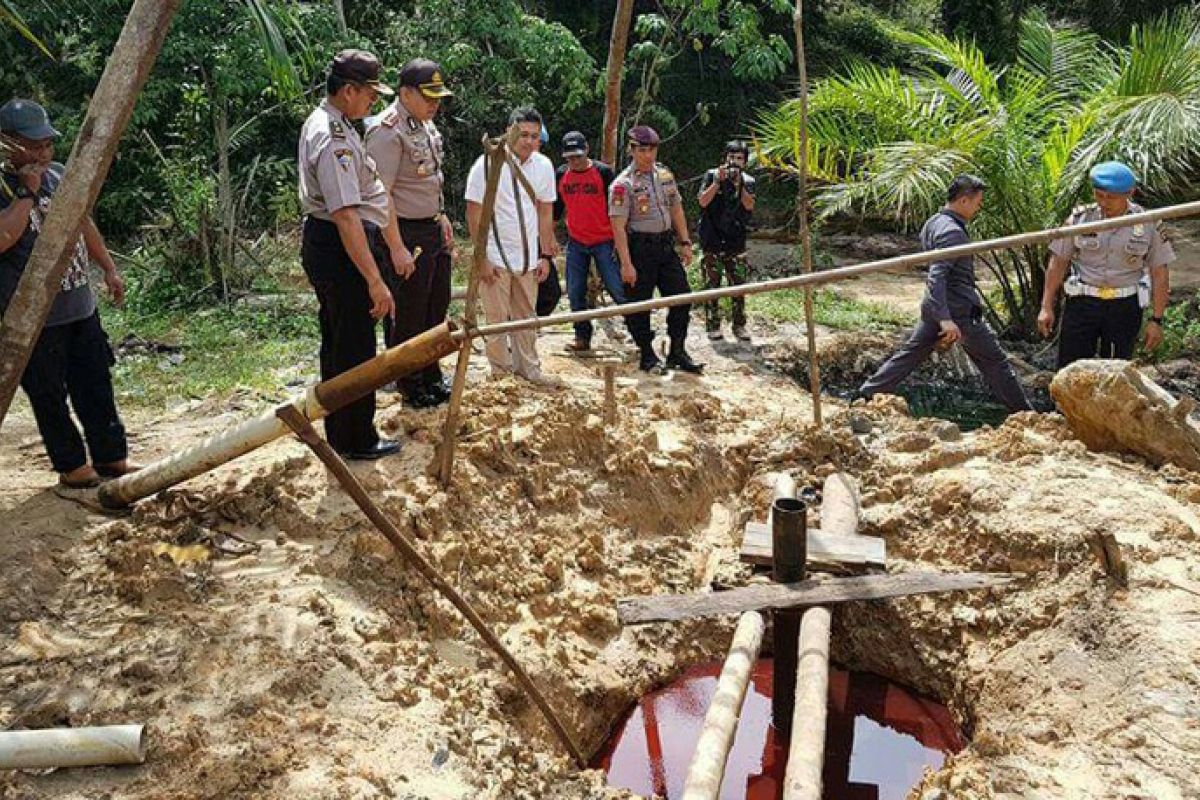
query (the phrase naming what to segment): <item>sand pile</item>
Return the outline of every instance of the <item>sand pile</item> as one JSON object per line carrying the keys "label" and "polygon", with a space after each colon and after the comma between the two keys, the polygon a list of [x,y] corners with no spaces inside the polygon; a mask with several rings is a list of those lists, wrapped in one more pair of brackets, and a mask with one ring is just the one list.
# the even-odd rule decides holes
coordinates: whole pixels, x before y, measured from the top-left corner
{"label": "sand pile", "polygon": [[[1198,477],[1173,466],[1155,470],[1136,457],[1091,454],[1058,417],[1020,415],[1002,427],[968,434],[937,420],[912,420],[895,398],[832,412],[824,432],[808,428],[802,390],[738,367],[703,378],[621,386],[617,427],[602,425],[599,381],[573,374],[571,392],[540,391],[510,380],[470,388],[454,484],[445,492],[428,475],[442,413],[383,409],[383,426],[411,439],[402,457],[354,467],[371,494],[475,605],[535,677],[586,749],[595,748],[624,709],[646,689],[726,650],[733,619],[620,629],[613,608],[618,596],[745,582],[750,571],[735,561],[742,524],[765,515],[774,473],[786,471],[811,490],[835,468],[859,476],[865,509],[861,533],[886,537],[892,569],[1011,570],[1028,576],[1005,593],[934,596],[840,608],[835,615],[835,658],[917,687],[948,701],[974,742],[914,796],[968,798],[1197,796],[1199,599],[1174,587],[1200,578]],[[150,730],[149,762],[141,768],[0,775],[0,796],[24,798],[618,798],[596,772],[576,773],[516,684],[453,609],[407,569],[301,444],[283,441],[140,507],[127,520],[88,519],[80,544],[58,557],[56,579],[10,625],[0,665],[0,726],[145,722]],[[1116,533],[1131,568],[1128,590],[1109,585],[1088,545],[1100,531]]]}

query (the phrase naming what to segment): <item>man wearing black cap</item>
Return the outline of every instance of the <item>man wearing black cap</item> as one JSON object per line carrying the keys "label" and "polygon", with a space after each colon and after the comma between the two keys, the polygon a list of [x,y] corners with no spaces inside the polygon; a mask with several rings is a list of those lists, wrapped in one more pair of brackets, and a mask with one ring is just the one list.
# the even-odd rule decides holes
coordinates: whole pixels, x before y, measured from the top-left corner
{"label": "man wearing black cap", "polygon": [[[453,229],[444,211],[443,138],[433,122],[443,100],[453,96],[444,83],[440,66],[431,60],[417,58],[406,63],[400,73],[397,99],[383,114],[368,121],[366,149],[376,165],[397,217],[401,239],[411,252],[419,251],[414,272],[406,278],[385,269],[384,278],[392,291],[396,307],[396,323],[385,320],[386,343],[391,348],[443,322],[450,302]],[[436,406],[450,398],[439,365],[435,363],[398,381],[407,403],[418,408]]]}
{"label": "man wearing black cap", "polygon": [[[698,199],[701,210],[698,230],[707,290],[721,287],[723,275],[729,286],[744,284],[747,276],[746,244],[748,224],[755,205],[755,179],[745,173],[749,152],[746,142],[735,140],[726,143],[723,165],[705,172]],[[733,336],[741,341],[750,339],[746,329],[745,297],[731,297]],[[722,339],[719,301],[711,301],[705,305],[706,329],[710,340]]]}
{"label": "man wearing black cap", "polygon": [[[123,302],[125,287],[100,233],[90,217],[86,218],[69,265],[20,382],[28,395],[46,451],[63,487],[85,488],[97,485],[103,477],[118,477],[136,469],[127,460],[127,435],[116,408],[110,371],[114,355],[102,326],[87,274],[89,258],[103,269],[105,284],[117,305]],[[38,238],[64,171],[63,165],[53,161],[54,141],[60,134],[52,127],[44,108],[30,100],[12,100],[0,107],[0,317],[6,312]],[[85,431],[82,439],[69,413],[68,398]]]}
{"label": "man wearing black cap", "polygon": [[[568,237],[566,256],[566,282],[571,311],[579,311],[589,309],[588,286],[589,262],[594,262],[605,287],[616,304],[626,302],[619,267],[615,256],[613,228],[608,215],[607,199],[609,189],[615,177],[610,165],[590,159],[588,141],[580,131],[572,131],[563,136],[561,153],[566,162],[557,169],[557,200],[555,204],[555,219],[561,219],[565,214]],[[589,321],[574,324],[575,338],[568,348],[576,353],[590,351],[593,328]]]}
{"label": "man wearing black cap", "polygon": [[[394,93],[379,80],[381,65],[370,52],[345,49],[333,59],[326,84],[327,96],[306,120],[301,132],[298,155],[299,190],[303,219],[302,264],[319,300],[321,378],[325,381],[375,356],[375,320],[395,315],[394,298],[382,278],[380,265],[406,278],[416,267],[402,240],[387,192],[352,122],[366,116],[377,97]],[[329,445],[350,459],[373,459],[399,451],[399,443],[381,439],[374,426],[375,397],[373,393],[329,414],[324,423]]]}
{"label": "man wearing black cap", "polygon": [[[656,287],[663,297],[689,292],[689,287],[683,264],[691,259],[691,244],[677,184],[672,171],[656,161],[660,138],[650,126],[638,125],[628,131],[628,147],[633,162],[614,180],[609,193],[609,211],[623,282],[631,287],[626,293],[627,302],[650,300]],[[667,315],[670,346],[666,367],[699,374],[703,366],[692,361],[685,348],[691,305],[671,307]],[[653,349],[653,336],[649,311],[627,316],[628,327],[641,353],[639,368],[647,372],[661,372],[661,365]]]}
{"label": "man wearing black cap", "polygon": [[[921,306],[921,321],[900,349],[856,392],[856,396],[868,398],[878,393],[890,393],[937,348],[944,349],[959,341],[993,394],[1013,413],[1031,408],[994,331],[983,318],[983,305],[977,289],[973,255],[933,262],[928,271],[926,291]],[[986,184],[978,177],[963,174],[956,177],[947,189],[947,205],[927,220],[920,234],[923,250],[945,249],[969,243],[966,225],[982,209]]]}

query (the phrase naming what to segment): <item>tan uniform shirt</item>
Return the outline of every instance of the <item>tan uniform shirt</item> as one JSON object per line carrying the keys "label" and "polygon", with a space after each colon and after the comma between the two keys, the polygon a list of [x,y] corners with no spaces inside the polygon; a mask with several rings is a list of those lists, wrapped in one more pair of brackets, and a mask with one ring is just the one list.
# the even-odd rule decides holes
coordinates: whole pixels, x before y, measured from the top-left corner
{"label": "tan uniform shirt", "polygon": [[438,215],[444,209],[443,196],[444,179],[442,171],[444,156],[442,136],[432,121],[424,122],[415,119],[398,99],[382,114],[369,122],[366,140],[367,152],[375,162],[384,185],[389,188],[394,208],[400,219],[426,219]]}
{"label": "tan uniform shirt", "polygon": [[609,190],[609,217],[627,217],[627,230],[639,233],[664,233],[672,228],[671,209],[681,204],[682,200],[674,175],[666,166],[656,163],[653,171],[648,173],[637,172],[633,163],[615,178]]}
{"label": "tan uniform shirt", "polygon": [[[1097,287],[1124,288],[1135,286],[1148,269],[1166,265],[1177,259],[1173,249],[1163,233],[1161,223],[1136,225],[1098,233],[1058,239],[1049,246],[1054,255],[1072,260],[1072,269],[1084,283]],[[1104,218],[1098,204],[1092,203],[1075,209],[1065,224],[1072,225],[1098,221]],[[1131,202],[1128,213],[1140,213],[1145,209]]]}
{"label": "tan uniform shirt", "polygon": [[330,221],[334,212],[347,207],[354,207],[362,219],[384,228],[388,221],[388,195],[372,161],[365,151],[361,137],[345,116],[326,99],[310,114],[301,130],[298,155],[299,191],[302,214]]}

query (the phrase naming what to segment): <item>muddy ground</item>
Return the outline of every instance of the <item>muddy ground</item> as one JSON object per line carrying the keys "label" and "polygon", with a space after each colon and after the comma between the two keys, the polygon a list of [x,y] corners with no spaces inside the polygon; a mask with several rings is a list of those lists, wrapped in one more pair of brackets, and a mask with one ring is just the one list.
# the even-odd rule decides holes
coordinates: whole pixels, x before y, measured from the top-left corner
{"label": "muddy ground", "polygon": [[[835,613],[834,657],[845,666],[873,671],[946,701],[972,742],[913,793],[913,798],[1188,798],[1200,796],[1200,594],[1200,476],[1125,456],[1089,453],[1056,415],[1019,414],[1000,427],[965,433],[940,420],[910,418],[901,401],[883,397],[864,407],[828,401],[826,430],[813,430],[805,392],[770,366],[794,357],[789,333],[757,327],[755,344],[691,345],[711,365],[705,378],[650,379],[622,367],[617,425],[603,425],[601,384],[589,362],[551,355],[547,370],[566,378],[567,390],[539,389],[515,380],[489,382],[473,366],[454,484],[445,492],[427,475],[444,412],[410,410],[383,394],[379,421],[409,442],[401,456],[354,467],[369,491],[501,634],[587,749],[593,750],[636,697],[698,661],[721,657],[731,636],[733,619],[620,629],[613,605],[622,596],[737,584],[750,576],[735,560],[743,522],[765,513],[774,474],[782,471],[815,488],[831,470],[847,470],[861,482],[865,533],[887,539],[890,569],[992,570],[1023,575],[1011,590],[845,605]],[[127,518],[105,518],[57,496],[24,402],[5,424],[0,475],[0,728],[146,723],[150,749],[145,766],[0,774],[0,797],[159,800],[189,798],[616,798],[597,771],[576,772],[515,682],[452,607],[399,560],[302,444],[283,440],[139,506]],[[138,457],[156,458],[258,410],[204,404],[188,412],[130,418]],[[1097,532],[1114,532],[1130,565],[1127,590],[1107,580],[1088,544]],[[821,361],[835,371],[862,356],[852,339],[826,338]],[[565,335],[545,336],[543,353],[560,352]],[[255,552],[235,556],[232,535],[253,543]]]}

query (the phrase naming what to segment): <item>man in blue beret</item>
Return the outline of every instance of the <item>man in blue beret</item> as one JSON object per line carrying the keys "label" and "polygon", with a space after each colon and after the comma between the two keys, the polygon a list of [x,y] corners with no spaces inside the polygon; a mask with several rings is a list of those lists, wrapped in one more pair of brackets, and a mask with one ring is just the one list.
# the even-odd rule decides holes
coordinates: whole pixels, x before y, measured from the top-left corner
{"label": "man in blue beret", "polygon": [[[1052,244],[1038,323],[1042,335],[1052,336],[1059,290],[1065,293],[1057,365],[1059,369],[1082,358],[1131,359],[1143,319],[1143,309],[1151,306],[1151,315],[1146,324],[1144,342],[1147,351],[1157,348],[1163,339],[1162,324],[1169,297],[1168,265],[1177,258],[1159,222],[1055,240]],[[1065,224],[1074,225],[1143,212],[1143,208],[1130,200],[1136,187],[1136,177],[1129,167],[1117,161],[1098,163],[1090,172],[1095,202],[1075,209]]]}

